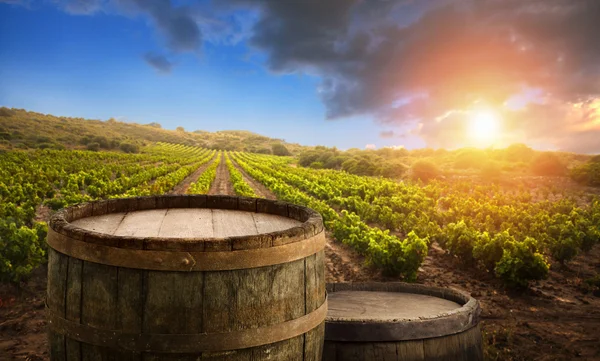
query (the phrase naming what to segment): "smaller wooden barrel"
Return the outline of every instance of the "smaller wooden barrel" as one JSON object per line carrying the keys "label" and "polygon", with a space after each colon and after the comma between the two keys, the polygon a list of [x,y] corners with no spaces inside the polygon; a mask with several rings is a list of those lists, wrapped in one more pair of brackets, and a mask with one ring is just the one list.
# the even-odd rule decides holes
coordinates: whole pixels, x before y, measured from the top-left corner
{"label": "smaller wooden barrel", "polygon": [[483,360],[482,339],[479,324],[480,307],[478,301],[466,294],[455,290],[404,283],[339,283],[327,285],[329,308],[326,322],[323,361],[402,361],[421,360],[460,361]]}
{"label": "smaller wooden barrel", "polygon": [[278,360],[315,361],[321,360],[325,317],[327,308],[324,275],[324,252],[325,238],[321,215],[307,208],[277,201],[241,197],[195,195],[191,196],[165,196],[117,199],[84,204],[60,211],[51,219],[48,237],[49,253],[47,307],[51,361],[99,360],[173,361]]}

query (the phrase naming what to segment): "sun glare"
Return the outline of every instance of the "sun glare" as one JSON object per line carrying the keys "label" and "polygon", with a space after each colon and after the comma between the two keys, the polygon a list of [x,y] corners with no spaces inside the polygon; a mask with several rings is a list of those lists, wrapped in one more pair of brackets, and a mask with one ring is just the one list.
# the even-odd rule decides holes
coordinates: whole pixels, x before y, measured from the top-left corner
{"label": "sun glare", "polygon": [[499,115],[492,111],[488,110],[479,110],[472,113],[469,120],[469,129],[468,127],[469,136],[474,140],[480,143],[485,143],[488,145],[498,138],[500,130],[501,122]]}

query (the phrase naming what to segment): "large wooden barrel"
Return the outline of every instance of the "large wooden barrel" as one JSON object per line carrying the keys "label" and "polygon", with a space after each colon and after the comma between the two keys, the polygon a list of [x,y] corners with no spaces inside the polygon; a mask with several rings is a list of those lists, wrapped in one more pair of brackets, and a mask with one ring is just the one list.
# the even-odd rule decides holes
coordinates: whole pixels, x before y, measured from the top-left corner
{"label": "large wooden barrel", "polygon": [[101,201],[68,208],[52,217],[48,236],[49,254],[47,307],[52,361],[102,360],[321,360],[325,317],[327,308],[324,275],[324,251],[325,239],[321,215],[307,208],[276,201],[225,196],[194,195],[146,197]]}
{"label": "large wooden barrel", "polygon": [[482,339],[479,324],[480,308],[478,302],[466,294],[455,290],[395,282],[393,283],[343,283],[327,285],[329,309],[326,321],[325,341],[323,361],[434,361],[476,361],[483,360]]}

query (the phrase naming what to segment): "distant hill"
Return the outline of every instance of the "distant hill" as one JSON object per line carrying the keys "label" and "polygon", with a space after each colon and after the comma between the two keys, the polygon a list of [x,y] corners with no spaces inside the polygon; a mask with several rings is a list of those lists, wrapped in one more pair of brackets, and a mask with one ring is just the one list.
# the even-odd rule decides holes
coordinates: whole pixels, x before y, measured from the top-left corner
{"label": "distant hill", "polygon": [[277,149],[281,149],[280,145],[284,145],[292,154],[296,154],[305,149],[310,149],[297,144],[287,143],[283,140],[271,138],[247,131],[237,130],[210,132],[200,130],[192,131],[186,131],[182,128],[175,130],[163,129],[159,123],[142,124],[122,122],[112,118],[104,121],[80,118],[64,117],[38,113],[19,109],[0,107],[0,149],[29,149],[33,148],[74,149],[96,148],[128,151],[153,142],[162,142],[186,144],[214,149],[245,151],[259,153],[271,153],[275,144]]}

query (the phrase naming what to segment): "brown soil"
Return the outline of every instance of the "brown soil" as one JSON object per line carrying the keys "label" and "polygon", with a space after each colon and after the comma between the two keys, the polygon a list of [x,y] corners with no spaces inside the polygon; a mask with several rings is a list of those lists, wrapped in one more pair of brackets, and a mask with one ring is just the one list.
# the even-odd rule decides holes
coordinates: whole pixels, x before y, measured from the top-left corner
{"label": "brown soil", "polygon": [[23,284],[20,289],[13,285],[0,283],[0,360],[26,360],[31,361],[48,360],[49,354],[46,332],[46,325],[44,307],[47,268],[43,266],[35,271],[27,284]]}
{"label": "brown soil", "polygon": [[417,282],[425,284],[459,289],[469,293],[481,302],[482,310],[482,325],[487,360],[600,360],[600,294],[586,293],[583,281],[600,272],[600,247],[596,246],[589,254],[582,254],[569,264],[568,270],[553,263],[549,278],[531,285],[530,289],[522,291],[506,290],[494,276],[484,271],[462,266],[458,261],[434,244],[420,271]]}
{"label": "brown soil", "polygon": [[48,222],[53,212],[51,208],[47,206],[43,205],[39,205],[36,209],[36,215],[34,219],[34,221],[39,222]]}
{"label": "brown soil", "polygon": [[216,175],[214,180],[208,193],[210,195],[215,195],[219,194],[228,195],[235,195],[232,184],[230,180],[230,175],[228,169],[226,165],[225,156],[222,152],[220,164],[217,169]]}
{"label": "brown soil", "polygon": [[365,265],[365,259],[347,246],[337,241],[327,231],[327,242],[325,248],[326,283],[349,282],[356,282],[378,280],[382,280],[383,278],[378,271]]}
{"label": "brown soil", "polygon": [[212,163],[215,159],[211,159],[211,160],[201,166],[189,176],[187,177],[172,190],[169,194],[186,194],[191,184],[196,181],[199,177]]}

